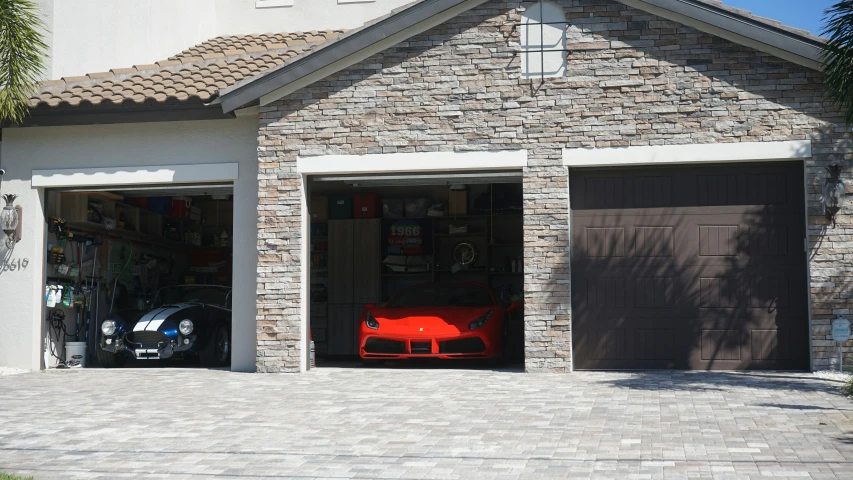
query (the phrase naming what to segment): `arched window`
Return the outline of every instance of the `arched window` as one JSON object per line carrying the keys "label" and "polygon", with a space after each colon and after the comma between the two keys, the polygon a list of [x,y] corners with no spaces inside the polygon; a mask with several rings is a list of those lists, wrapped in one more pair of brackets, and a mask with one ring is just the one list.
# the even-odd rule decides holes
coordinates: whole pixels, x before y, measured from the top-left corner
{"label": "arched window", "polygon": [[565,71],[566,47],[566,18],[562,7],[547,1],[542,1],[534,4],[527,8],[523,15],[520,33],[521,33],[522,64],[521,69],[523,77],[556,77],[563,76]]}

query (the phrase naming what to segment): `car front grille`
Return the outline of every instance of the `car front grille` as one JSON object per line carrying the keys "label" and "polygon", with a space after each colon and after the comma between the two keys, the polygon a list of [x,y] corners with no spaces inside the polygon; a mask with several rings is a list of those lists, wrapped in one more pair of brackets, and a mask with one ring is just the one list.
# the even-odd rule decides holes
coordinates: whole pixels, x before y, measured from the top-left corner
{"label": "car front grille", "polygon": [[405,342],[372,337],[366,340],[364,349],[366,353],[387,354],[406,354]]}
{"label": "car front grille", "polygon": [[158,349],[168,344],[168,338],[164,333],[157,331],[135,331],[137,332],[132,332],[127,335],[127,340],[133,344],[136,348],[153,349]]}
{"label": "car front grille", "polygon": [[461,339],[439,342],[439,353],[446,354],[470,354],[482,352],[487,348],[481,338],[477,337],[470,337]]}
{"label": "car front grille", "polygon": [[417,342],[411,341],[411,354],[428,354],[432,353],[432,342]]}

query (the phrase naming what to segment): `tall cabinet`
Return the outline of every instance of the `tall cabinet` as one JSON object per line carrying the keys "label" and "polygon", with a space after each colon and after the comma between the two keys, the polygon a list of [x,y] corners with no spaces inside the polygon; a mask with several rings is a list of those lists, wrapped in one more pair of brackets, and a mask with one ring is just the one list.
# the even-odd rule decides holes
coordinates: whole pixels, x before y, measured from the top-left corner
{"label": "tall cabinet", "polygon": [[381,298],[380,278],[381,274],[381,219],[353,219],[349,220],[330,220],[328,224],[328,280],[327,355],[356,355],[358,351],[358,323],[365,304],[379,302]]}

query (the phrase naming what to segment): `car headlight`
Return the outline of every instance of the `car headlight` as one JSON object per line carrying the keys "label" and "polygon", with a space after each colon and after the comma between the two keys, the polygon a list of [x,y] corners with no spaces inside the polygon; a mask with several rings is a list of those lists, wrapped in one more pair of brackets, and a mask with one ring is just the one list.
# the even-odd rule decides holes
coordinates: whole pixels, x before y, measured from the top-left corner
{"label": "car headlight", "polygon": [[377,320],[373,317],[372,313],[368,311],[365,316],[365,323],[368,328],[376,330],[379,328],[379,324]]}
{"label": "car headlight", "polygon": [[188,319],[184,319],[179,323],[178,328],[181,334],[186,336],[192,333],[194,328],[194,325],[192,321]]}
{"label": "car headlight", "polygon": [[493,310],[489,310],[487,313],[479,317],[473,321],[469,323],[469,330],[477,329],[483,327],[488,321],[493,313]]}
{"label": "car headlight", "polygon": [[102,332],[105,336],[111,336],[115,333],[117,329],[115,321],[111,320],[106,320],[102,322],[101,328]]}

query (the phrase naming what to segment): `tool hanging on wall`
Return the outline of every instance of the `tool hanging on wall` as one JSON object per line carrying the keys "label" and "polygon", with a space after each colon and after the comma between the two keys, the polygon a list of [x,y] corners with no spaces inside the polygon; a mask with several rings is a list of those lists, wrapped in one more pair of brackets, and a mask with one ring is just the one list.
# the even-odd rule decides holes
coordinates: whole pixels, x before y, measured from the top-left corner
{"label": "tool hanging on wall", "polygon": [[86,315],[84,337],[87,347],[87,364],[91,364],[94,345],[90,345],[90,338],[95,339],[94,333],[90,331],[94,324],[92,321],[92,311],[95,310],[95,320],[97,323],[97,301],[93,304],[93,297],[97,296],[97,290],[96,283],[99,283],[99,277],[96,277],[97,269],[98,250],[103,241],[100,237],[96,236],[86,240],[86,254],[88,254],[91,248],[94,247],[94,251],[92,271],[92,275],[87,277],[88,284],[86,287]]}

